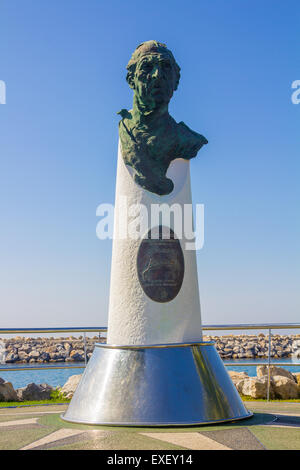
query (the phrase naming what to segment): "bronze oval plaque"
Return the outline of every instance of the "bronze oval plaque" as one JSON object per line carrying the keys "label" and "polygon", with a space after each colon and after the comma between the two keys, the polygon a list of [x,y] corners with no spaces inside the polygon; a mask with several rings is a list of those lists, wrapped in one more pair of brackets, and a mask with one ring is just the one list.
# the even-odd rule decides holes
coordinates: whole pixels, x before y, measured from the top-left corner
{"label": "bronze oval plaque", "polygon": [[173,230],[167,227],[159,226],[149,231],[147,235],[142,241],[139,248],[137,256],[137,268],[139,281],[146,295],[154,301],[159,302],[168,302],[174,299],[180,291],[182,285],[184,274],[184,255],[179,240],[175,238]]}

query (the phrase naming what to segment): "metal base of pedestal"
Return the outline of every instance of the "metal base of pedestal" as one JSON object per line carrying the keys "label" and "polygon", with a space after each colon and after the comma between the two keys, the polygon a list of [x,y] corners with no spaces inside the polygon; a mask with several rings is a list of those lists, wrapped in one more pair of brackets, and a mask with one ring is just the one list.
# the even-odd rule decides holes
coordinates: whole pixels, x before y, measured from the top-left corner
{"label": "metal base of pedestal", "polygon": [[66,421],[86,424],[136,426],[173,426],[209,424],[243,419],[253,415],[246,409],[222,362],[212,342],[198,342],[200,343],[155,345],[147,346],[120,346],[97,344],[80,382],[66,412],[62,417]]}

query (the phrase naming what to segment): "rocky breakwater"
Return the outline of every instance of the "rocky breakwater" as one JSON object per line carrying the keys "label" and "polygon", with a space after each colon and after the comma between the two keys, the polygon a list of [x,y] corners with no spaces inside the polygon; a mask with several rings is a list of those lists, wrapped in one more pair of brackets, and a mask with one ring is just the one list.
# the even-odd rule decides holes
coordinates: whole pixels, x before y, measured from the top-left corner
{"label": "rocky breakwater", "polygon": [[0,359],[1,363],[48,363],[71,362],[84,362],[85,358],[85,346],[87,359],[91,357],[95,343],[106,342],[106,338],[100,338],[96,336],[92,338],[86,337],[85,345],[83,337],[76,338],[72,336],[68,338],[63,337],[57,338],[30,338],[18,337],[7,339],[0,338]]}
{"label": "rocky breakwater", "polygon": [[[269,343],[269,336],[262,333],[258,335],[237,335],[215,336],[204,336],[204,341],[214,341],[216,348],[222,359],[245,359],[266,358],[268,357]],[[295,345],[300,344],[300,335],[279,335],[275,334],[271,336],[271,358],[280,358],[291,357],[294,352],[295,354]]]}
{"label": "rocky breakwater", "polygon": [[[56,338],[32,338],[16,337],[8,339],[0,338],[0,362],[5,363],[37,363],[78,362],[84,362],[84,342],[83,337],[76,338],[72,336],[68,338],[64,337]],[[260,334],[258,335],[241,335],[207,336],[203,337],[207,341],[214,341],[216,348],[222,359],[247,359],[264,358],[268,357],[269,339],[267,335]],[[271,350],[271,358],[281,358],[290,357],[298,353],[300,358],[300,335],[272,335]],[[96,342],[106,342],[106,338],[94,336],[93,338],[86,337],[86,346],[87,360],[91,357]]]}

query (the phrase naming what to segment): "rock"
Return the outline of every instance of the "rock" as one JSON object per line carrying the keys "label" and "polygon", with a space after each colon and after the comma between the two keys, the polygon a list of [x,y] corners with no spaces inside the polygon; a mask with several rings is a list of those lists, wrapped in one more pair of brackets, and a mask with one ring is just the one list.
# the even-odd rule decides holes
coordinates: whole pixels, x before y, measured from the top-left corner
{"label": "rock", "polygon": [[223,353],[221,352],[220,354],[222,358],[227,359],[233,358],[232,357],[232,352],[223,352]]}
{"label": "rock", "polygon": [[230,376],[234,384],[238,384],[236,383],[244,379],[249,378],[249,376],[244,372],[228,371],[228,373]]}
{"label": "rock", "polygon": [[56,353],[57,351],[56,346],[50,346],[46,348],[45,347],[45,352],[49,353],[48,354],[52,353]]}
{"label": "rock", "polygon": [[22,351],[19,353],[19,357],[18,362],[25,363],[27,363],[29,359],[29,358],[28,354],[27,354]]}
{"label": "rock", "polygon": [[244,354],[244,358],[255,358],[255,356],[254,352],[251,352],[250,350],[248,351]]}
{"label": "rock", "polygon": [[227,346],[223,349],[223,351],[225,354],[228,353],[232,353],[232,348],[231,348]]}
{"label": "rock", "polygon": [[12,353],[7,354],[5,358],[5,362],[8,363],[15,363],[19,358],[18,354],[12,352]]}
{"label": "rock", "polygon": [[74,375],[69,377],[68,381],[65,383],[63,387],[58,390],[67,398],[70,399],[72,398],[74,394],[78,384],[82,376],[82,374],[78,374],[80,375]]}
{"label": "rock", "polygon": [[64,344],[64,349],[68,352],[72,349],[72,345],[71,344],[67,342],[67,343]]}
{"label": "rock", "polygon": [[300,373],[295,373],[293,374],[294,378],[294,379],[299,386],[300,386]]}
{"label": "rock", "polygon": [[51,361],[49,362],[62,362],[66,359],[67,355],[67,353],[65,351],[61,350],[61,351],[54,353],[50,353],[50,356],[49,354]]}
{"label": "rock", "polygon": [[12,385],[10,382],[7,382],[0,378],[0,401],[10,402],[11,401],[19,401],[17,394]]}
{"label": "rock", "polygon": [[48,362],[50,358],[49,354],[46,352],[42,352],[39,357],[39,361],[40,360],[44,362]]}
{"label": "rock", "polygon": [[[242,381],[237,382],[236,387],[239,393],[243,394],[245,396],[250,396],[254,398],[267,398],[267,392],[268,380],[267,376],[259,378],[255,377],[251,377],[240,380]],[[270,385],[270,396],[272,399],[273,395],[272,382]]]}
{"label": "rock", "polygon": [[84,351],[82,350],[72,350],[70,354],[70,358],[74,359],[72,360],[75,361],[79,361],[77,362],[84,361]]}
{"label": "rock", "polygon": [[28,401],[39,400],[47,400],[51,398],[51,393],[54,389],[53,387],[45,383],[41,384],[30,383],[26,387],[20,388],[16,390],[19,400],[23,401],[28,400]]}
{"label": "rock", "polygon": [[[270,375],[273,376],[281,376],[289,378],[290,380],[294,380],[294,377],[292,373],[285,369],[280,367],[275,366],[271,366],[270,369]],[[268,366],[263,365],[261,366],[257,366],[257,377],[259,378],[263,376],[268,375]]]}
{"label": "rock", "polygon": [[284,376],[278,375],[272,376],[272,378],[273,387],[275,394],[276,398],[285,399],[294,399],[299,397],[300,395],[300,388],[298,384],[292,379],[290,379]]}
{"label": "rock", "polygon": [[35,359],[39,358],[40,354],[37,350],[34,350],[29,353],[29,357]]}

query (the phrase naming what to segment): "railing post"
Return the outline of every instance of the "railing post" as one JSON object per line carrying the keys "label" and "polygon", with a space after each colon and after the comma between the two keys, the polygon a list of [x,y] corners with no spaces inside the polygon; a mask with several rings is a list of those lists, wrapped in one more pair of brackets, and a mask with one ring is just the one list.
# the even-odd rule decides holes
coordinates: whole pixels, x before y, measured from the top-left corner
{"label": "railing post", "polygon": [[270,369],[271,361],[271,329],[269,329],[269,338],[268,355],[268,375],[267,392],[267,401],[271,400],[270,399],[270,382],[271,376],[270,378],[271,367]]}
{"label": "railing post", "polygon": [[87,357],[86,342],[86,332],[84,332],[84,355],[85,367],[87,364]]}

